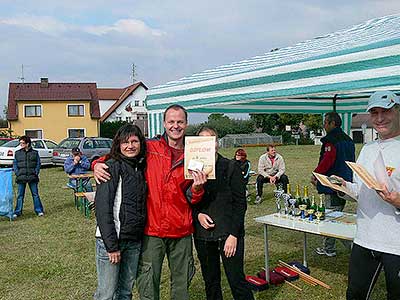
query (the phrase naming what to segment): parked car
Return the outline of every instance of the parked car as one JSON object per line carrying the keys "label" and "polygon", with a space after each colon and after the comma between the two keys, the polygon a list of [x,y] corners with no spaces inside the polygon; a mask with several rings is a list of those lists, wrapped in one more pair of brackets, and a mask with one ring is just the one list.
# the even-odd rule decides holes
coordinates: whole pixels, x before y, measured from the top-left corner
{"label": "parked car", "polygon": [[[41,161],[41,165],[53,165],[52,161],[53,149],[58,145],[54,141],[46,139],[42,139],[32,138],[31,141],[32,148],[38,151]],[[21,148],[19,145],[19,139],[13,139],[0,146],[0,166],[12,166],[13,164],[14,156],[15,152]]]}
{"label": "parked car", "polygon": [[52,161],[55,165],[59,166],[63,166],[66,159],[71,153],[72,148],[78,147],[85,156],[87,156],[90,162],[110,152],[112,143],[112,139],[107,138],[95,137],[85,137],[81,138],[67,138],[61,141],[57,147],[53,152],[53,157]]}
{"label": "parked car", "polygon": [[10,141],[14,138],[0,137],[0,146],[1,146],[8,142],[9,141]]}

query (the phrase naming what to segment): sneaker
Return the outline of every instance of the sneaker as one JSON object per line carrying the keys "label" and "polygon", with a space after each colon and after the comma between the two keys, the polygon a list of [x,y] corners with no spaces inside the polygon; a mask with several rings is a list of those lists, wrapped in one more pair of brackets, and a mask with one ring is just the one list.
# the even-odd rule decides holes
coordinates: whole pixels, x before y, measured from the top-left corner
{"label": "sneaker", "polygon": [[261,196],[256,196],[256,198],[254,202],[255,204],[259,204],[263,201],[262,200]]}
{"label": "sneaker", "polygon": [[318,255],[325,255],[329,257],[335,257],[336,255],[336,251],[329,251],[329,252],[324,249],[319,247],[320,248],[316,248],[315,251]]}
{"label": "sneaker", "polygon": [[43,214],[45,213],[41,212],[39,214],[38,212],[38,217],[41,217],[45,215]]}
{"label": "sneaker", "polygon": [[17,214],[13,214],[12,218],[15,219],[19,216]]}

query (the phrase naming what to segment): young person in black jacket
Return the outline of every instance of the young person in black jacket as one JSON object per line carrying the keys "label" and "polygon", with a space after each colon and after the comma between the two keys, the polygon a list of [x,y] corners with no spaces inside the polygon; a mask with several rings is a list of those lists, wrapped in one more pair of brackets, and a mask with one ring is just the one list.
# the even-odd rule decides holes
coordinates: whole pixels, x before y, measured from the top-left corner
{"label": "young person in black jacket", "polygon": [[127,124],[120,128],[115,135],[110,153],[111,159],[106,162],[111,179],[98,185],[95,198],[97,227],[96,232],[96,261],[98,285],[94,298],[98,300],[127,300],[132,298],[132,288],[137,275],[138,264],[146,216],[146,185],[144,175],[146,146],[144,137],[139,127],[135,125]]}
{"label": "young person in black jacket", "polygon": [[[232,293],[234,299],[239,300],[254,300],[253,295],[246,282],[243,268],[244,250],[244,220],[247,207],[245,195],[245,184],[240,169],[234,160],[230,160],[217,153],[216,162],[216,180],[208,180],[204,187],[205,193],[202,200],[194,208],[194,222],[195,228],[194,241],[200,263],[206,291],[207,300],[211,300],[222,299],[221,281],[220,258],[221,256],[224,268]],[[217,136],[217,132],[212,128],[208,127],[204,127],[199,130],[198,136]],[[216,151],[219,147],[216,143]]]}

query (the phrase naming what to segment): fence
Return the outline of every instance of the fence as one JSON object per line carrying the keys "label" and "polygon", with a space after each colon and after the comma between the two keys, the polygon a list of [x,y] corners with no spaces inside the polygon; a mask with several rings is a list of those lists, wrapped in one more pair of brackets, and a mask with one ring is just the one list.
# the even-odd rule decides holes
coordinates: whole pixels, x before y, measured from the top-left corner
{"label": "fence", "polygon": [[282,136],[272,136],[265,133],[255,133],[251,134],[229,134],[220,139],[219,146],[223,148],[231,147],[252,146],[263,146],[269,144],[282,144],[283,142]]}

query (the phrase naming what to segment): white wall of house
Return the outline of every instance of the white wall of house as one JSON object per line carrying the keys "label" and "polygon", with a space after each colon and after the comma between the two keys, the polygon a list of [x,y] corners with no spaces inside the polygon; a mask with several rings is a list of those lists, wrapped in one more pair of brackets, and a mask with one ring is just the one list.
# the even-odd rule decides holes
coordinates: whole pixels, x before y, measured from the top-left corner
{"label": "white wall of house", "polygon": [[[130,117],[131,122],[138,119],[140,115],[146,114],[147,117],[147,111],[145,107],[146,90],[140,85],[136,90],[119,105],[110,115],[105,121],[109,122],[121,120],[122,121],[128,121]],[[132,110],[126,109],[131,106]]]}
{"label": "white wall of house", "polygon": [[100,114],[102,117],[106,111],[118,100],[110,99],[108,100],[99,100]]}
{"label": "white wall of house", "polygon": [[[364,143],[367,143],[373,141],[377,138],[377,134],[376,130],[371,127],[372,128],[366,128],[364,138]],[[358,134],[362,134],[362,128],[352,128],[351,131],[351,136],[354,140],[354,132],[361,132]]]}

